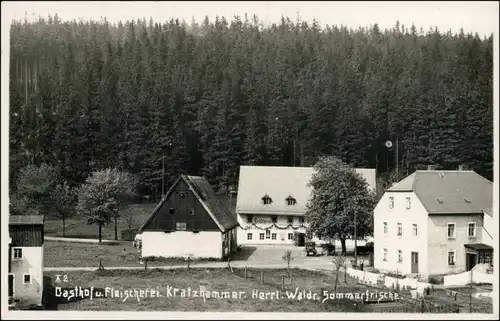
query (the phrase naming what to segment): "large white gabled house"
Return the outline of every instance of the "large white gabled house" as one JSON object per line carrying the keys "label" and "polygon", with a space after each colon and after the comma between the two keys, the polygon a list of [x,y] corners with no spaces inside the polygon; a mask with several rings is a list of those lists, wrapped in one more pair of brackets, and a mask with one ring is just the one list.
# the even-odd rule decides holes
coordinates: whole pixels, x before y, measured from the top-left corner
{"label": "large white gabled house", "polygon": [[[307,203],[312,196],[312,187],[308,186],[314,172],[314,167],[288,167],[266,166],[240,166],[236,211],[239,225],[238,232],[238,244],[243,245],[290,244],[304,245],[307,223],[304,218]],[[376,183],[376,174],[375,169],[356,169],[366,180],[370,189],[375,189]]]}
{"label": "large white gabled house", "polygon": [[406,275],[412,275],[427,279],[431,276],[459,273],[470,270],[477,264],[489,264],[493,262],[493,246],[497,233],[493,218],[492,206],[493,202],[493,183],[472,171],[454,170],[418,170],[388,189],[377,205],[374,211],[374,267],[383,272],[391,272]]}

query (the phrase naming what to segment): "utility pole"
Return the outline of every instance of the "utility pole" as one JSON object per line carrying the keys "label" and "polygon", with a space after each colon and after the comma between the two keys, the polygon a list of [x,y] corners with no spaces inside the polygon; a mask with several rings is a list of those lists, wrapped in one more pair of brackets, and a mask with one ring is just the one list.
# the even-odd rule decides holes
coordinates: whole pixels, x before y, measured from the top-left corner
{"label": "utility pole", "polygon": [[399,146],[398,148],[399,142],[399,137],[397,132],[396,143],[396,175],[397,179],[395,180],[399,181]]}
{"label": "utility pole", "polygon": [[294,135],[293,140],[293,165],[295,168],[296,164],[296,127],[295,130],[293,134]]}
{"label": "utility pole", "polygon": [[354,213],[354,256],[356,267],[357,265],[357,219],[356,210]]}
{"label": "utility pole", "polygon": [[165,186],[165,181],[164,183],[165,177],[165,155],[163,152],[162,157],[162,198],[161,196],[162,200],[165,194],[165,190],[164,192]]}
{"label": "utility pole", "polygon": [[473,279],[472,275],[473,271],[471,268],[470,273],[470,281],[469,298],[469,313],[472,313],[472,287]]}

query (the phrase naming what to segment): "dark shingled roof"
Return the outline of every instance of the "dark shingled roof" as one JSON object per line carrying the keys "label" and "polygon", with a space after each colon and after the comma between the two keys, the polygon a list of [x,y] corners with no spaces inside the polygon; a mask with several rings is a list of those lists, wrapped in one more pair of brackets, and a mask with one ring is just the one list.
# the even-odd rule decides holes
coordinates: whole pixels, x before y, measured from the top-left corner
{"label": "dark shingled roof", "polygon": [[153,211],[150,216],[141,227],[138,232],[141,233],[145,227],[169,196],[181,179],[187,184],[207,210],[209,214],[214,220],[221,230],[223,232],[224,232],[238,225],[236,215],[231,215],[228,202],[217,196],[215,192],[207,180],[203,177],[197,176],[181,175]]}
{"label": "dark shingled roof", "polygon": [[229,208],[229,204],[217,196],[214,190],[209,183],[204,177],[194,176],[182,175],[187,184],[192,188],[199,199],[208,209],[213,216],[218,225],[222,226],[224,231],[228,230],[238,225],[237,220],[235,215],[231,215]]}
{"label": "dark shingled roof", "polygon": [[493,201],[493,183],[473,171],[432,170],[434,171],[417,170],[417,171],[389,188],[387,192],[414,192],[422,203],[429,214],[465,214],[491,212]]}
{"label": "dark shingled roof", "polygon": [[44,216],[42,215],[9,215],[9,225],[43,225],[44,223]]}

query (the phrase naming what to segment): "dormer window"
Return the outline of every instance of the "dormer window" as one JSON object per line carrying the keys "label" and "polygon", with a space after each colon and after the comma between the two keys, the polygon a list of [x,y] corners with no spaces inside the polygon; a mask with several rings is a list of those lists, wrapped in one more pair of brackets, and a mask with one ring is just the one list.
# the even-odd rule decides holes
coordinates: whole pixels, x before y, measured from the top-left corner
{"label": "dormer window", "polygon": [[266,205],[270,205],[272,202],[272,200],[267,194],[263,197],[262,198],[263,204]]}
{"label": "dormer window", "polygon": [[291,196],[289,196],[286,200],[288,206],[292,206],[296,204],[296,199]]}

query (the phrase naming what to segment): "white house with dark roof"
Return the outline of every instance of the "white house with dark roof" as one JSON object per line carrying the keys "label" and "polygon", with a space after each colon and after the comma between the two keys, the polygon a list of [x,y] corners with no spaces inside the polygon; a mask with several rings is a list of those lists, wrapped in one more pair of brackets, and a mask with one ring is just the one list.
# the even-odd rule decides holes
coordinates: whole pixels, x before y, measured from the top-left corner
{"label": "white house with dark roof", "polygon": [[165,195],[139,230],[142,235],[142,257],[185,257],[222,259],[230,256],[230,252],[236,252],[237,242],[236,228],[238,224],[235,216],[231,214],[226,203],[218,197],[213,189],[205,178],[196,176],[181,175]]}
{"label": "white house with dark roof", "polygon": [[[298,243],[305,241],[305,235],[307,224],[304,219],[304,214],[306,210],[306,205],[311,198],[312,187],[308,186],[314,172],[314,167],[288,167],[266,166],[241,166],[239,176],[236,210],[239,225],[238,232],[238,244],[243,245],[288,244],[294,244],[294,239],[299,238]],[[356,169],[367,181],[369,188],[375,189],[376,183],[376,174],[375,169]]]}
{"label": "white house with dark roof", "polygon": [[493,242],[496,238],[497,233],[492,214],[493,194],[493,183],[472,171],[428,170],[429,171],[418,170],[389,188],[378,203],[374,211],[374,265],[378,270],[406,275],[418,275],[424,278],[434,275],[446,275],[471,270],[477,264],[489,264],[493,262]]}
{"label": "white house with dark roof", "polygon": [[43,286],[43,270],[44,216],[40,215],[9,215],[9,247],[8,270],[8,295],[16,304],[20,308],[26,308],[34,306],[42,306]]}

